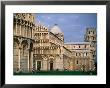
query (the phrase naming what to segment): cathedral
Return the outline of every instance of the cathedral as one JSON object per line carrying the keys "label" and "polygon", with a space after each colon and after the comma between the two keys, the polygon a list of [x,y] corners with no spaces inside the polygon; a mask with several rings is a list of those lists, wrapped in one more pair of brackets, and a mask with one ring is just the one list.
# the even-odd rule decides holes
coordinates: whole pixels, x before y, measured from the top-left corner
{"label": "cathedral", "polygon": [[87,28],[84,37],[84,42],[70,42],[64,43],[64,34],[59,27],[58,24],[56,24],[51,28],[50,29],[46,26],[40,23],[35,23],[35,19],[33,14],[27,13],[15,13],[13,17],[13,71],[16,72],[22,71],[22,72],[41,71],[66,71],[64,70],[71,71],[88,71],[95,70],[95,66],[94,62],[96,58],[96,29],[94,28]]}

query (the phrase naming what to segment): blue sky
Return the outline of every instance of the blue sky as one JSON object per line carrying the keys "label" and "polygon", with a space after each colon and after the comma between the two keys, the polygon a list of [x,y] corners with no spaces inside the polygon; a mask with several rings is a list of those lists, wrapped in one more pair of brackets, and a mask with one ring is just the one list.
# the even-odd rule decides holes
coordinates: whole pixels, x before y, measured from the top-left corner
{"label": "blue sky", "polygon": [[49,27],[50,28],[51,28],[55,25],[53,24],[58,24],[58,25],[61,29],[61,30],[64,34],[64,41],[67,42],[80,42],[84,41],[84,35],[86,31],[87,26],[88,27],[92,27],[97,28],[97,14],[95,13],[38,13],[36,14],[35,15],[35,20],[36,22],[40,22]]}

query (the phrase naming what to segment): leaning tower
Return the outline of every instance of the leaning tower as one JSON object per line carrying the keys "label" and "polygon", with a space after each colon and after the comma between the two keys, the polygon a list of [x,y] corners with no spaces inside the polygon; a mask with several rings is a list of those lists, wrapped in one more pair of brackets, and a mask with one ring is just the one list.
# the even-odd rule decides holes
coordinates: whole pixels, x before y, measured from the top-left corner
{"label": "leaning tower", "polygon": [[90,42],[91,44],[90,48],[91,47],[90,49],[93,56],[93,59],[96,63],[97,58],[96,60],[97,56],[96,57],[97,46],[97,33],[95,28],[87,28],[86,31],[86,33],[84,37],[84,41],[86,42]]}

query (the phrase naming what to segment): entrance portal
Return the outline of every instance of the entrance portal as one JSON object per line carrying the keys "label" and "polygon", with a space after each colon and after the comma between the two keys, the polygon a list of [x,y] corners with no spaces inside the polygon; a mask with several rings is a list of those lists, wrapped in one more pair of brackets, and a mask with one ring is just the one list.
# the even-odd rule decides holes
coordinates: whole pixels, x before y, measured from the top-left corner
{"label": "entrance portal", "polygon": [[53,62],[50,62],[50,70],[53,70]]}
{"label": "entrance portal", "polygon": [[40,71],[41,69],[41,61],[37,61],[37,70]]}

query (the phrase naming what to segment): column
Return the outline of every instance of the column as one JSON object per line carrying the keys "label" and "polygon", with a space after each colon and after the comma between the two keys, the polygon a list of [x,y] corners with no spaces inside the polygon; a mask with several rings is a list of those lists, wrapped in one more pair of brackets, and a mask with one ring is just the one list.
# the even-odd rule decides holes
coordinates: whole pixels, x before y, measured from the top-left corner
{"label": "column", "polygon": [[88,58],[84,59],[84,64],[85,70],[86,72],[86,59]]}
{"label": "column", "polygon": [[26,38],[27,36],[27,26],[25,26],[26,37],[25,35]]}
{"label": "column", "polygon": [[29,36],[29,27],[27,25],[27,31],[26,29],[27,35],[28,38]]}
{"label": "column", "polygon": [[32,29],[33,31],[32,26],[30,30],[31,34],[30,32],[30,37],[33,38],[32,35]]}
{"label": "column", "polygon": [[27,35],[28,38],[30,38],[30,26],[28,26]]}
{"label": "column", "polygon": [[28,72],[29,70],[30,64],[29,61],[30,63],[29,56],[29,48],[27,49],[28,53]]}
{"label": "column", "polygon": [[29,25],[29,38],[31,38],[31,27]]}
{"label": "column", "polygon": [[21,30],[21,34],[24,38],[24,25],[22,25]]}
{"label": "column", "polygon": [[21,22],[19,26],[20,26],[20,36],[21,34]]}
{"label": "column", "polygon": [[17,23],[16,21],[15,28],[15,33],[17,36]]}
{"label": "column", "polygon": [[18,53],[19,60],[18,58],[19,62],[18,60],[18,65],[19,67],[18,67],[20,71],[20,64],[21,55],[20,51],[21,53],[21,49],[20,47],[18,51],[19,55]]}
{"label": "column", "polygon": [[33,51],[31,52],[30,63],[30,69],[32,72],[33,66]]}
{"label": "column", "polygon": [[23,37],[25,37],[25,32],[24,34],[25,30],[25,26],[23,24]]}
{"label": "column", "polygon": [[33,39],[33,28],[31,30],[32,32],[31,35]]}
{"label": "column", "polygon": [[35,60],[35,70],[37,70],[37,60]]}
{"label": "column", "polygon": [[31,59],[30,54],[31,56],[30,51],[30,40],[28,40],[28,46],[27,50],[28,54],[27,52],[28,58],[27,57],[28,61],[28,65],[27,68],[28,66],[28,71],[30,71],[30,57]]}

